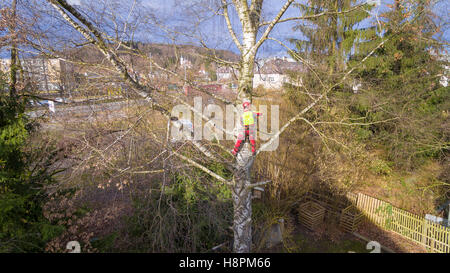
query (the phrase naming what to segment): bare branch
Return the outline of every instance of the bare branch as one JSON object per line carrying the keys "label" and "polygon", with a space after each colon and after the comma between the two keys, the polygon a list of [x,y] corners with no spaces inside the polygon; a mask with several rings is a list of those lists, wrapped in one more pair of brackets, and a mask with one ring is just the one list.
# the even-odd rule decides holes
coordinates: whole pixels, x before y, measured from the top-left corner
{"label": "bare branch", "polygon": [[301,60],[302,64],[305,64],[310,70],[314,75],[318,81],[319,81],[323,88],[326,88],[325,85],[322,80],[309,62],[305,60],[298,54],[294,51],[288,47],[282,42],[277,39],[270,37],[269,37],[266,39],[275,41],[277,42],[282,46],[286,48],[293,56],[299,60]]}
{"label": "bare branch", "polygon": [[[348,10],[342,11],[325,11],[317,14],[304,16],[294,17],[287,18],[279,20],[278,23],[280,23],[295,20],[313,19],[315,18],[326,15],[343,14],[351,12],[365,5],[365,2],[364,4],[360,4]],[[260,26],[269,25],[274,21],[266,21],[268,22],[264,22],[260,23]]]}
{"label": "bare branch", "polygon": [[274,142],[276,138],[277,138],[294,122],[298,120],[307,112],[313,107],[324,97],[335,87],[342,83],[354,70],[362,64],[379,48],[386,42],[389,38],[384,40],[380,43],[367,55],[359,62],[359,64],[350,69],[341,79],[341,80],[330,87],[324,92],[322,93],[320,97],[319,97],[306,107],[300,112],[289,120],[275,135],[271,137],[271,139],[260,147],[256,153],[257,154],[258,154],[263,150]]}
{"label": "bare branch", "polygon": [[265,185],[272,182],[271,180],[266,180],[268,181],[264,181],[251,184],[247,185],[247,187],[248,189],[256,187],[263,185]]}
{"label": "bare branch", "polygon": [[[48,0],[54,8],[78,31],[88,40],[96,44],[97,46],[113,65],[122,75],[125,79],[125,81],[131,84],[135,91],[137,93],[150,103],[153,109],[162,113],[166,118],[170,119],[171,115],[170,111],[155,101],[155,99],[148,94],[143,86],[142,86],[131,77],[128,72],[125,65],[109,50],[103,38],[98,30],[77,11],[64,0]],[[211,159],[218,160],[215,156],[211,154],[205,146],[198,141],[192,140],[192,143],[204,154]],[[68,12],[76,18],[89,29],[86,29],[73,20],[67,13]],[[92,33],[96,39],[95,39],[89,34]]]}
{"label": "bare branch", "polygon": [[240,51],[242,52],[242,46],[239,41],[232,27],[228,12],[228,4],[226,0],[222,0],[223,10],[224,11],[223,15],[226,21],[227,27],[230,34],[234,42]]}
{"label": "bare branch", "polygon": [[385,123],[390,121],[399,119],[401,117],[394,117],[396,118],[392,118],[379,121],[364,123],[357,122],[353,123],[348,123],[340,121],[341,122],[313,122],[316,124],[333,124],[349,126],[369,126],[374,124]]}
{"label": "bare branch", "polygon": [[253,47],[255,51],[258,49],[267,38],[270,33],[276,24],[278,23],[285,12],[294,1],[295,0],[288,0],[285,4],[280,10],[275,18],[269,23],[267,28],[258,42]]}

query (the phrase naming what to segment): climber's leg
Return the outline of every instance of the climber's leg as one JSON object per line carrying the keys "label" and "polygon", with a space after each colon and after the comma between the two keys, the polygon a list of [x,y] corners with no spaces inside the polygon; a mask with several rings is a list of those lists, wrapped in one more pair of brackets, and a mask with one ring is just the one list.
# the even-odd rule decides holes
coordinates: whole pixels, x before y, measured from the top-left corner
{"label": "climber's leg", "polygon": [[251,147],[252,153],[254,156],[256,152],[256,147],[255,134],[255,130],[254,132],[253,128],[250,128],[248,132],[249,142],[251,143]]}
{"label": "climber's leg", "polygon": [[256,153],[256,147],[255,149],[256,144],[255,140],[250,140],[252,153],[254,156]]}
{"label": "climber's leg", "polygon": [[243,143],[243,141],[238,139],[232,152],[233,155],[235,155],[240,151],[242,143]]}
{"label": "climber's leg", "polygon": [[235,155],[239,152],[244,141],[244,137],[241,133],[240,135],[239,133],[237,141],[234,148],[232,152],[233,155]]}

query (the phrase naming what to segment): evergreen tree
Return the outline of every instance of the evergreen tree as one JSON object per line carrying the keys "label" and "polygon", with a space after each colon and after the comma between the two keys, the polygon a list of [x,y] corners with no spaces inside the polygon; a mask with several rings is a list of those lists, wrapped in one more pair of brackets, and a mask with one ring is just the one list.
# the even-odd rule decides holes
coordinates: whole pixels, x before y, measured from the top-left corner
{"label": "evergreen tree", "polygon": [[[52,156],[46,158],[44,164],[40,162],[33,162],[34,156],[25,150],[32,128],[24,113],[25,107],[25,101],[19,97],[11,97],[2,92],[0,96],[0,252],[42,252],[46,241],[56,234],[61,228],[48,222],[43,215],[42,207],[47,198],[44,187],[53,181],[52,174],[47,170],[53,160]],[[0,90],[7,90],[7,85],[4,73],[0,80]]]}
{"label": "evergreen tree", "polygon": [[[367,118],[369,122],[391,119],[396,119],[391,122],[375,124],[366,129],[371,141],[385,145],[389,154],[389,160],[395,161],[399,165],[412,166],[416,163],[421,163],[421,159],[431,156],[442,156],[449,146],[449,136],[443,125],[448,118],[445,110],[449,108],[449,87],[444,87],[439,84],[440,77],[444,72],[444,63],[440,55],[442,49],[434,38],[435,34],[439,31],[433,21],[432,5],[430,1],[397,1],[382,16],[383,36],[376,39],[378,44],[383,38],[387,42],[379,49],[375,53],[358,72],[366,91],[358,95],[358,99],[353,109],[353,113]],[[357,52],[349,64],[354,65],[364,56],[363,52]]]}
{"label": "evergreen tree", "polygon": [[358,25],[369,16],[368,10],[373,7],[369,5],[363,5],[364,9],[361,7],[357,7],[359,1],[351,0],[336,0],[332,1],[320,0],[310,0],[305,4],[296,4],[303,16],[309,16],[329,12],[326,15],[309,18],[307,25],[303,22],[295,27],[294,30],[298,30],[304,38],[300,39],[290,39],[295,43],[296,51],[293,57],[298,59],[299,56],[315,64],[319,64],[330,74],[342,72],[345,68],[345,64],[346,60],[351,53],[357,49],[358,45],[357,40],[369,40],[375,33],[374,28],[365,28]]}
{"label": "evergreen tree", "polygon": [[[364,16],[350,12],[340,15],[328,15],[312,19],[313,27],[297,27],[306,38],[302,40],[295,40],[297,51],[291,55],[299,60],[304,59],[311,63],[314,72],[298,73],[295,77],[302,77],[303,86],[290,86],[287,93],[289,100],[301,108],[308,104],[312,99],[311,95],[324,92],[323,84],[330,86],[342,78],[342,72],[354,67],[355,71],[344,84],[337,86],[315,111],[306,116],[311,122],[320,122],[316,129],[342,143],[355,140],[364,144],[369,148],[384,148],[386,156],[385,160],[394,162],[397,167],[408,168],[417,166],[429,157],[440,158],[445,157],[449,147],[448,116],[450,87],[443,87],[439,82],[441,75],[445,74],[445,63],[440,55],[442,49],[435,37],[439,30],[433,22],[432,2],[424,0],[412,0],[410,1],[395,1],[388,11],[380,15],[369,27],[357,28],[357,24]],[[308,14],[333,10],[326,1],[309,1]],[[339,126],[340,133],[335,131],[336,127],[326,127],[325,122],[337,123],[342,120],[353,121],[371,125]],[[378,49],[361,65],[361,60],[384,40],[384,45]],[[351,90],[356,84],[360,84],[359,90]],[[348,10],[351,6],[345,6],[338,10]],[[338,17],[336,26],[332,23]]]}
{"label": "evergreen tree", "polygon": [[[340,1],[310,0],[303,4],[296,4],[301,12],[302,16],[313,16],[305,22],[294,27],[294,31],[297,31],[300,38],[292,38],[291,41],[295,45],[295,49],[289,52],[292,57],[300,62],[307,62],[308,69],[304,72],[294,73],[290,75],[293,79],[301,78],[303,87],[288,88],[288,98],[300,107],[310,100],[309,96],[304,94],[304,91],[316,93],[323,91],[324,85],[330,86],[341,80],[344,72],[346,71],[348,59],[356,52],[360,52],[369,47],[376,39],[376,27],[364,25],[360,23],[371,15],[368,13],[374,6],[367,4],[361,5],[359,1],[351,0]],[[348,92],[351,91],[348,84],[345,86],[341,85],[334,87],[335,91],[339,90]],[[314,17],[314,14],[324,14],[320,16]]]}

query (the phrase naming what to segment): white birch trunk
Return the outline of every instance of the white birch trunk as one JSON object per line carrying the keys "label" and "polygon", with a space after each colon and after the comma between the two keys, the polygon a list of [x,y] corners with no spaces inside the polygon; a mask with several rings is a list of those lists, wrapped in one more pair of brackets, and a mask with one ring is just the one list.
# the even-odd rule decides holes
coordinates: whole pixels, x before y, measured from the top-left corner
{"label": "white birch trunk", "polygon": [[[233,189],[233,199],[234,213],[233,224],[234,238],[233,251],[236,253],[248,253],[251,251],[252,237],[252,212],[251,191],[250,187],[251,181],[251,170],[253,165],[254,159],[250,150],[250,146],[247,142],[237,156],[236,160],[234,177],[235,185]],[[245,98],[251,101],[252,97],[254,72],[253,71],[256,52],[254,45],[256,44],[256,36],[257,28],[255,28],[249,19],[248,10],[242,7],[236,6],[243,25],[243,40],[240,64],[240,71],[238,100],[241,104]]]}
{"label": "white birch trunk", "polygon": [[[234,238],[233,251],[236,253],[247,253],[251,251],[252,237],[251,221],[252,215],[251,191],[249,187],[251,183],[251,171],[254,159],[250,150],[250,145],[246,143],[237,156],[235,164],[235,170],[234,177],[235,185],[233,189],[233,201],[234,213],[233,224]],[[254,55],[250,54],[242,57],[239,84],[239,92],[238,99],[241,103],[245,99],[251,100],[251,97],[253,85],[253,75]]]}
{"label": "white birch trunk", "polygon": [[249,150],[247,142],[239,154],[238,154],[236,162],[236,170],[234,174],[235,185],[232,192],[232,196],[234,209],[233,227],[234,235],[233,251],[236,253],[248,253],[251,251],[252,237],[252,215],[251,190],[249,186],[251,182],[251,170],[254,160],[254,158]]}

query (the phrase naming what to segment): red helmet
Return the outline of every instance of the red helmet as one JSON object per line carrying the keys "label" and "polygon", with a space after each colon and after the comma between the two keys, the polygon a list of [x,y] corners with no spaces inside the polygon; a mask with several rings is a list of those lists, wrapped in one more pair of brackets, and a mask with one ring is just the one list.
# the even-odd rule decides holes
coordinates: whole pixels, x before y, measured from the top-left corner
{"label": "red helmet", "polygon": [[250,102],[246,101],[244,103],[243,101],[243,106],[244,108],[248,108],[250,106]]}

